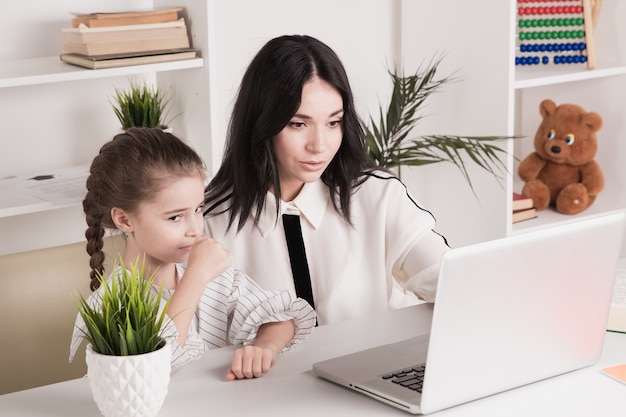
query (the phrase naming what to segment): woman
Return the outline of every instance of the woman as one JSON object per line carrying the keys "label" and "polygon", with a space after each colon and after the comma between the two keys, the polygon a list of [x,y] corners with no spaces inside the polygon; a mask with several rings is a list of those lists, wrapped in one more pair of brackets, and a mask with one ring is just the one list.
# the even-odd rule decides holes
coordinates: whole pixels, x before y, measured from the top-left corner
{"label": "woman", "polygon": [[[401,182],[390,173],[374,165],[367,155],[363,129],[354,106],[352,93],[343,65],[335,53],[325,44],[309,36],[282,36],[269,41],[253,59],[244,75],[233,111],[222,165],[206,189],[204,218],[209,235],[223,243],[236,260],[236,266],[250,274],[266,289],[285,289],[306,299],[316,308],[319,325],[387,310],[393,306],[394,280],[406,291],[425,301],[434,301],[441,255],[449,248],[445,239],[434,231],[435,221],[431,213],[418,205]],[[298,219],[303,237],[293,245],[285,239],[293,233],[299,238]],[[306,259],[296,258],[296,246],[305,247]]]}

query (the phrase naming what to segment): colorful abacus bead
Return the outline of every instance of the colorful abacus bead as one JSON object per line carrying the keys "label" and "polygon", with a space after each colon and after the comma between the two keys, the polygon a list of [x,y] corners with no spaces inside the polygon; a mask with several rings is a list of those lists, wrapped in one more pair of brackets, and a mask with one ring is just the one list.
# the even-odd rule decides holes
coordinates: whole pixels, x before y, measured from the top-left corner
{"label": "colorful abacus bead", "polygon": [[587,57],[584,55],[561,55],[563,56],[556,55],[558,56],[554,56],[553,61],[556,64],[573,64],[584,63],[587,61]]}
{"label": "colorful abacus bead", "polygon": [[515,64],[518,65],[537,65],[542,62],[542,58],[541,60],[538,56],[530,56],[526,57],[516,57],[515,60]]}

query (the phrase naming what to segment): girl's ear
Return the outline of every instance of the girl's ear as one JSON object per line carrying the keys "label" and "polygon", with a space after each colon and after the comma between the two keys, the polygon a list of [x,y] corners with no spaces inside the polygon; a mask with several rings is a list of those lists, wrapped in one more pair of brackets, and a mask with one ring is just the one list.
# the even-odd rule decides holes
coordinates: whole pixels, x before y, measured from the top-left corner
{"label": "girl's ear", "polygon": [[117,228],[121,231],[127,234],[131,233],[133,230],[131,219],[127,212],[121,208],[113,207],[111,210],[111,216],[112,220]]}

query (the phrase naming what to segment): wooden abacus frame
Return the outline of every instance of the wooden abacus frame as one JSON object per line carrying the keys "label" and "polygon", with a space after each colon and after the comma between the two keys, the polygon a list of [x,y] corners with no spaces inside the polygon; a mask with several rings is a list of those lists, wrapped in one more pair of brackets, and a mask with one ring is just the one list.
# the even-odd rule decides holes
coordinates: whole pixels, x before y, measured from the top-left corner
{"label": "wooden abacus frame", "polygon": [[[518,4],[545,3],[551,3],[551,5],[541,6],[535,5],[522,7],[518,7],[517,14],[518,43],[516,57],[516,65],[561,64],[572,64],[585,63],[588,70],[596,67],[595,51],[593,35],[602,0],[518,0]],[[552,31],[548,30],[532,31],[526,32],[521,29],[529,28],[533,29],[537,28],[544,29],[558,26],[581,26],[579,30]],[[539,19],[520,19],[520,16],[540,15],[552,17]],[[569,39],[583,39],[583,42],[561,42],[562,38]],[[537,56],[522,56],[527,52],[544,54],[541,59]],[[548,55],[565,51],[566,55],[553,55],[551,62]],[[551,43],[540,43],[532,42],[545,40],[552,41]],[[557,15],[568,15],[571,17],[561,18],[556,18]],[[554,5],[559,3],[571,3],[568,5]],[[580,3],[580,5],[572,5],[572,3]],[[521,42],[532,41],[527,44]]]}

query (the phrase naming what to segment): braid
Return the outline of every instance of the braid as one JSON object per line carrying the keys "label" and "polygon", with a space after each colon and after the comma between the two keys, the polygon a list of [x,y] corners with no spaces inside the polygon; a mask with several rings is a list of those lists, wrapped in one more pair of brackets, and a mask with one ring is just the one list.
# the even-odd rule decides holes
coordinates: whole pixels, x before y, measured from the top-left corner
{"label": "braid", "polygon": [[[87,240],[86,249],[87,252],[90,256],[89,264],[91,268],[90,275],[90,289],[94,292],[100,285],[100,276],[103,276],[104,272],[104,265],[105,255],[103,251],[102,251],[104,243],[103,239],[104,233],[104,228],[102,224],[102,215],[97,215],[87,214],[86,219],[88,226],[85,232],[85,236]],[[89,191],[83,203],[85,213],[90,213],[89,206],[90,194]]]}

